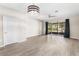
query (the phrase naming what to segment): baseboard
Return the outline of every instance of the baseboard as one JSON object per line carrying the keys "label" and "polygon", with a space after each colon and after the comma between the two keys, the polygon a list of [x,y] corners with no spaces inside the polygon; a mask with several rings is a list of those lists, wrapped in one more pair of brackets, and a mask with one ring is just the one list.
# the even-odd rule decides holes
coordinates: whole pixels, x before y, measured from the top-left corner
{"label": "baseboard", "polygon": [[75,38],[69,38],[75,40],[79,40],[79,39]]}
{"label": "baseboard", "polygon": [[45,34],[37,34],[39,35],[35,35],[25,38],[28,39],[34,37],[41,36]]}
{"label": "baseboard", "polygon": [[17,41],[16,43],[18,43],[22,42],[27,41],[26,37],[25,39]]}
{"label": "baseboard", "polygon": [[41,36],[39,34],[37,35],[33,35],[24,39],[17,42],[17,43],[26,41],[27,39],[32,37]]}

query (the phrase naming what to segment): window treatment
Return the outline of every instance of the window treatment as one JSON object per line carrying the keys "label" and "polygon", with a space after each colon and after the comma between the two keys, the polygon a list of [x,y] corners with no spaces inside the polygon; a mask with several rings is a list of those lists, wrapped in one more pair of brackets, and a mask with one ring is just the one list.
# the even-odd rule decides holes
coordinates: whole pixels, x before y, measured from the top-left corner
{"label": "window treatment", "polygon": [[64,37],[66,38],[70,38],[70,24],[69,19],[66,19],[65,22],[65,28]]}
{"label": "window treatment", "polygon": [[47,35],[48,33],[48,22],[45,22],[46,28],[45,26],[46,30],[45,34]]}

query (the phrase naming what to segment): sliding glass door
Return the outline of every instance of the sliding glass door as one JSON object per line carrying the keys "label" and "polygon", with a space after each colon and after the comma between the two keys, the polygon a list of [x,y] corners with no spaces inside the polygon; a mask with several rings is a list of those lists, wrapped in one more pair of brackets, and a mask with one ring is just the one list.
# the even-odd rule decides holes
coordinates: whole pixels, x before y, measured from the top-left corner
{"label": "sliding glass door", "polygon": [[52,23],[48,23],[48,33],[51,33],[52,31]]}
{"label": "sliding glass door", "polygon": [[58,33],[58,24],[56,23],[52,23],[52,33]]}
{"label": "sliding glass door", "polygon": [[59,22],[58,25],[58,33],[60,34],[64,34],[65,26],[65,22]]}
{"label": "sliding glass door", "polygon": [[62,34],[64,33],[64,24],[66,23],[62,22],[58,22],[56,23],[49,23],[48,26],[48,33],[49,33],[59,34],[57,33]]}

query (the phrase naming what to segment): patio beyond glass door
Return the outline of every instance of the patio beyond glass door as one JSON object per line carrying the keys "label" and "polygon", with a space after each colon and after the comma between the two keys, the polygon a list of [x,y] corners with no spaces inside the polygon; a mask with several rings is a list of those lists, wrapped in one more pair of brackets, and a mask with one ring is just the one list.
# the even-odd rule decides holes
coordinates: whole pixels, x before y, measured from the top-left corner
{"label": "patio beyond glass door", "polygon": [[64,33],[64,24],[66,23],[62,22],[57,22],[59,23],[49,23],[48,26],[48,33],[49,33],[59,34],[57,33],[62,34]]}
{"label": "patio beyond glass door", "polygon": [[65,22],[59,22],[58,25],[58,33],[60,34],[64,34],[65,26]]}
{"label": "patio beyond glass door", "polygon": [[58,24],[56,23],[52,23],[52,33],[58,33]]}

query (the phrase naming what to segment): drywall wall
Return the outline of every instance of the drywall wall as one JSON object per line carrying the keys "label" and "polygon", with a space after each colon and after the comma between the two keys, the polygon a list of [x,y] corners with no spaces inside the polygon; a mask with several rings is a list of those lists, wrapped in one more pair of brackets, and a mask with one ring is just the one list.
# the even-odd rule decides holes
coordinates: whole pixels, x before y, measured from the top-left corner
{"label": "drywall wall", "polygon": [[4,45],[13,44],[11,43],[21,42],[25,40],[26,40],[26,38],[33,36],[40,35],[41,34],[41,30],[42,22],[38,21],[39,20],[28,19],[28,21],[20,20],[14,17],[8,16],[3,16],[3,25],[4,39]]}
{"label": "drywall wall", "polygon": [[2,21],[3,17],[1,15],[0,17],[0,47],[2,47],[4,42],[3,41],[3,26],[2,28],[3,24],[2,26],[3,20]]}
{"label": "drywall wall", "polygon": [[45,21],[43,21],[42,24],[42,34],[45,34],[46,28]]}
{"label": "drywall wall", "polygon": [[79,16],[73,16],[75,17],[70,17],[70,37],[72,38],[79,39]]}
{"label": "drywall wall", "polygon": [[4,41],[4,45],[12,44],[13,43],[25,41],[28,37],[34,36],[42,34],[42,29],[41,31],[42,27],[42,21],[40,21],[36,19],[32,19],[32,18],[27,16],[27,14],[24,14],[14,10],[2,7],[0,7],[0,15],[4,16],[3,17],[3,29]]}

